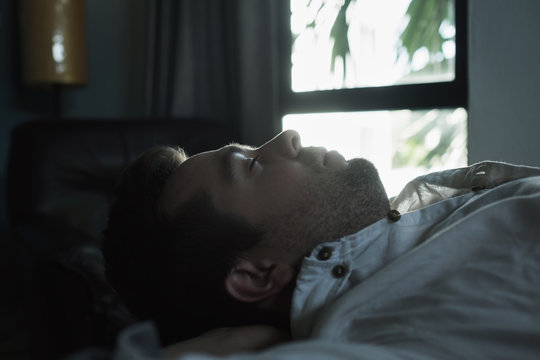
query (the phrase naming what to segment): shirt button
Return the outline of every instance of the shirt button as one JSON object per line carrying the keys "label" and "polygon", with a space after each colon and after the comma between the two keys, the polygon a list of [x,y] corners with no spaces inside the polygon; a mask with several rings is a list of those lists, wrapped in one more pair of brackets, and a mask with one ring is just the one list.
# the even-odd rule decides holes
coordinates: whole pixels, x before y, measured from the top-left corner
{"label": "shirt button", "polygon": [[324,261],[330,259],[332,255],[333,249],[329,247],[323,247],[319,252],[317,255],[317,259]]}
{"label": "shirt button", "polygon": [[391,210],[387,215],[390,220],[394,222],[398,222],[396,221],[400,220],[401,216],[400,212],[396,210]]}
{"label": "shirt button", "polygon": [[347,267],[343,265],[336,265],[332,270],[332,275],[336,278],[340,278],[344,276],[347,272]]}

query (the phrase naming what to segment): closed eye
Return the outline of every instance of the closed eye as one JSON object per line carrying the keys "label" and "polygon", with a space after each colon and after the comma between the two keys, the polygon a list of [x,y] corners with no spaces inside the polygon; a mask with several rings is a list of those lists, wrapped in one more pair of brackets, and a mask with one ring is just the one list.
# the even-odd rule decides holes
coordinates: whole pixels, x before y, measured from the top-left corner
{"label": "closed eye", "polygon": [[251,171],[253,167],[258,160],[259,159],[259,155],[256,156],[252,159],[250,164],[249,167],[249,171]]}

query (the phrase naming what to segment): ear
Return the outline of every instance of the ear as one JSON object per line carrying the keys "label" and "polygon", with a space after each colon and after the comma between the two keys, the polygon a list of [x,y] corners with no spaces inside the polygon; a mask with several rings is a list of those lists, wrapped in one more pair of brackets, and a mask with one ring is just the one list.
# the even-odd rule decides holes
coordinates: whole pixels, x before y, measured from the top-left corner
{"label": "ear", "polygon": [[246,259],[240,259],[225,279],[225,287],[228,293],[234,298],[242,302],[251,303],[265,300],[283,290],[289,283],[295,279],[296,275],[294,268],[286,264],[278,264],[265,261],[255,263]]}

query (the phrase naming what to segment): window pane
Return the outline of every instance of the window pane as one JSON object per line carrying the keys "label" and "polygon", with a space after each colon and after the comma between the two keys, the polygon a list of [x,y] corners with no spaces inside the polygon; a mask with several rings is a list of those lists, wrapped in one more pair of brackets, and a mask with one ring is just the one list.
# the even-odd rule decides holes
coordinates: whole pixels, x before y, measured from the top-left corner
{"label": "window pane", "polygon": [[348,88],[446,81],[454,80],[455,73],[455,29],[454,0],[291,0],[291,28],[292,40],[291,62],[292,90],[296,92]]}
{"label": "window pane", "polygon": [[373,162],[378,169],[389,196],[397,195],[407,182],[417,176],[430,172],[467,165],[467,111],[461,107],[456,109],[437,109],[418,111],[403,110],[344,113],[302,114],[286,115],[283,119],[283,129],[294,129],[300,132],[303,146],[321,146],[339,151],[346,158],[363,157]]}

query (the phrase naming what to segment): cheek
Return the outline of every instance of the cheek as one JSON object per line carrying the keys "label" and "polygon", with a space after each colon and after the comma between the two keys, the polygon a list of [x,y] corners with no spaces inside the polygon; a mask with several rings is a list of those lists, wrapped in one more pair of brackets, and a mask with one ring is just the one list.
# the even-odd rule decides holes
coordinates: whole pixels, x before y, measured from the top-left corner
{"label": "cheek", "polygon": [[309,175],[294,168],[271,169],[276,171],[268,171],[252,181],[247,182],[233,191],[221,201],[225,211],[245,219],[254,224],[263,222],[267,219],[283,213],[288,212],[306,197],[306,184]]}
{"label": "cheek", "polygon": [[290,208],[294,203],[302,200],[306,196],[305,192],[309,178],[306,173],[299,172],[295,168],[291,169],[287,168],[276,172],[265,178],[254,188],[257,193],[256,199],[258,197],[260,206],[262,212],[266,210],[274,213],[278,211],[282,211]]}
{"label": "cheek", "polygon": [[262,188],[270,192],[279,193],[293,192],[297,189],[305,186],[308,179],[308,175],[295,167],[291,168],[278,169],[270,173],[266,176],[262,177],[258,185]]}

